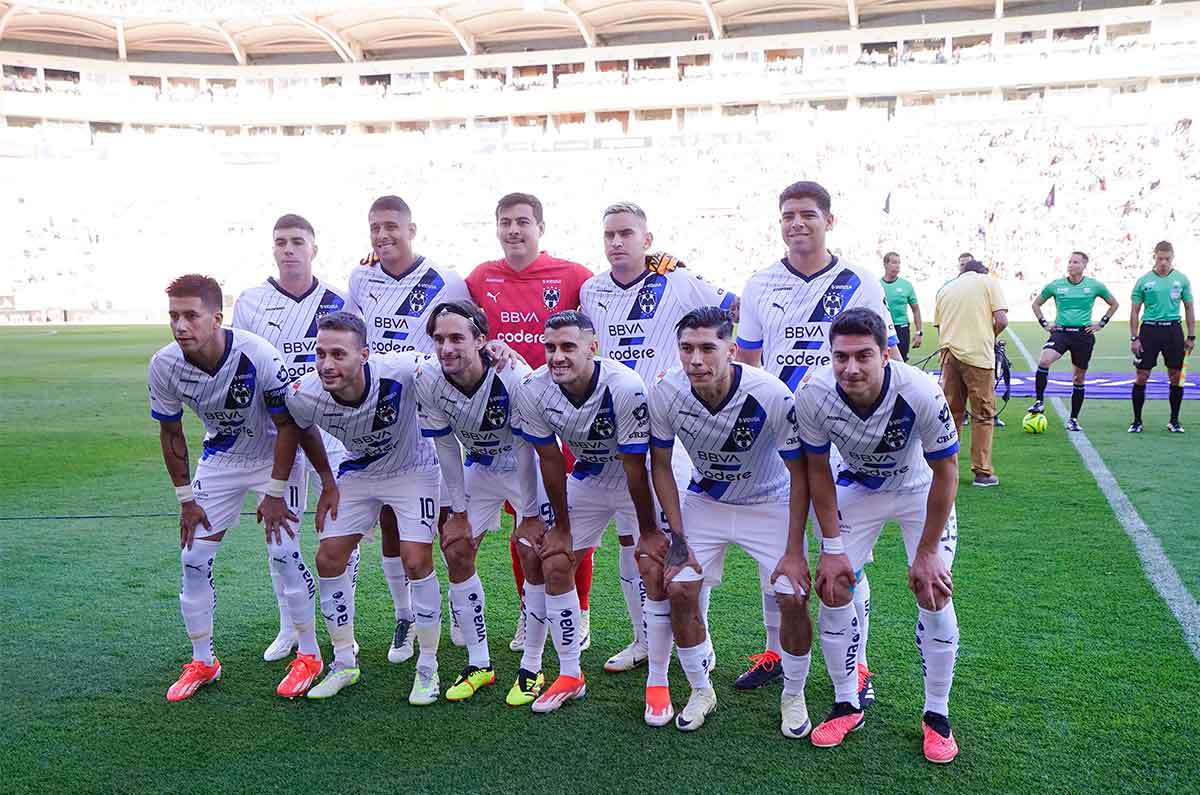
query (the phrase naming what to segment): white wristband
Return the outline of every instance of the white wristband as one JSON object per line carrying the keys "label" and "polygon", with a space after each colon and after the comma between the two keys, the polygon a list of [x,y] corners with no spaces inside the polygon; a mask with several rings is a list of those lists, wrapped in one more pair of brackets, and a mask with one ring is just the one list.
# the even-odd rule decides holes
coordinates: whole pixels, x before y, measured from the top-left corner
{"label": "white wristband", "polygon": [[823,553],[830,554],[845,554],[845,550],[844,541],[840,535],[832,538],[823,537],[821,544]]}
{"label": "white wristband", "polygon": [[181,504],[195,500],[193,487],[190,483],[183,486],[176,486],[175,491],[178,501]]}
{"label": "white wristband", "polygon": [[265,490],[265,495],[276,498],[282,498],[286,492],[289,481],[271,478]]}

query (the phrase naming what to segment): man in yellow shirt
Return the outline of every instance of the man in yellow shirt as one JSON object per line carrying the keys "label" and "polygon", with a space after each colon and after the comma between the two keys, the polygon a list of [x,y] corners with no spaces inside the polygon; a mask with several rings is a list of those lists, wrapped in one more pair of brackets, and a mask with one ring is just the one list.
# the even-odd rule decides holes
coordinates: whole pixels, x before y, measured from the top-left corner
{"label": "man in yellow shirt", "polygon": [[971,466],[974,473],[974,485],[983,487],[999,485],[992,467],[991,454],[994,418],[996,409],[995,386],[995,338],[1008,326],[1007,304],[998,282],[988,275],[985,267],[974,259],[960,262],[960,274],[941,288],[936,297],[934,325],[939,328],[939,340],[942,350],[942,369],[943,389],[958,428],[962,429],[968,399],[974,419],[971,430]]}

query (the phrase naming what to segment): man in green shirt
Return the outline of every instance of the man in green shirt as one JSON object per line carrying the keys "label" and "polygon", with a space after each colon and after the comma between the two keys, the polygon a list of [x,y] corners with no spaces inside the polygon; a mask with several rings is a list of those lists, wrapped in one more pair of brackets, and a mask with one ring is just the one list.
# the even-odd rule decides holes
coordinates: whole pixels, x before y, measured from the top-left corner
{"label": "man in green shirt", "polygon": [[[1106,286],[1094,278],[1083,276],[1089,257],[1081,251],[1073,251],[1069,258],[1066,278],[1059,278],[1046,285],[1032,304],[1033,312],[1039,323],[1050,332],[1050,337],[1043,347],[1035,376],[1036,398],[1028,411],[1032,413],[1044,412],[1044,396],[1051,365],[1069,351],[1074,370],[1070,417],[1066,425],[1068,431],[1079,431],[1078,417],[1084,400],[1085,390],[1084,382],[1095,343],[1095,333],[1105,326],[1115,314],[1119,305]],[[1097,323],[1092,322],[1093,304],[1097,298],[1107,301],[1109,309]],[[1053,325],[1047,322],[1041,311],[1042,305],[1053,297],[1057,314]]]}
{"label": "man in green shirt", "polygon": [[[1145,399],[1146,384],[1160,354],[1168,371],[1170,386],[1169,390],[1170,420],[1166,428],[1175,434],[1184,432],[1178,418],[1184,392],[1181,376],[1185,354],[1190,353],[1195,346],[1195,317],[1190,283],[1187,277],[1173,268],[1173,247],[1168,241],[1161,241],[1154,247],[1154,268],[1138,280],[1133,289],[1130,319],[1131,350],[1135,358],[1136,376],[1131,395],[1134,419],[1128,429],[1129,433],[1142,433],[1142,410]],[[1182,301],[1188,331],[1185,339],[1180,321],[1179,305]]]}
{"label": "man in green shirt", "polygon": [[[904,361],[908,361],[909,348],[920,348],[923,340],[922,321],[921,312],[913,285],[908,281],[899,277],[900,263],[900,255],[895,252],[888,252],[883,256],[884,275],[881,281],[898,340],[898,348]],[[908,306],[912,306],[913,322],[916,328],[915,332],[910,338],[910,329],[908,315]]]}

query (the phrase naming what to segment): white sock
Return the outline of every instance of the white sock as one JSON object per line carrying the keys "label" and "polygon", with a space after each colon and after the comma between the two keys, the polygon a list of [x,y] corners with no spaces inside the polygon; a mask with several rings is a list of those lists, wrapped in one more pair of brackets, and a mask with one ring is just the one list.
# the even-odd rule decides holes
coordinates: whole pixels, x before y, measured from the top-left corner
{"label": "white sock", "polygon": [[948,705],[959,644],[959,627],[952,601],[948,601],[940,611],[931,611],[919,607],[916,634],[916,643],[921,656],[924,675],[925,699],[924,710],[948,717]]}
{"label": "white sock", "polygon": [[293,623],[286,588],[286,579],[284,571],[287,565],[287,559],[281,560],[282,555],[268,545],[268,567],[272,588],[277,604],[281,633],[293,631]]}
{"label": "white sock", "polygon": [[803,694],[811,662],[811,652],[800,656],[794,655],[784,650],[781,654],[781,658],[783,670],[783,694],[788,695],[798,695]]}
{"label": "white sock", "polygon": [[355,607],[351,576],[348,568],[336,577],[320,577],[321,609],[334,650],[334,663],[353,668],[356,662],[353,646],[354,642],[354,621]]}
{"label": "white sock", "polygon": [[636,562],[635,553],[636,547],[620,545],[619,550],[619,574],[622,592],[624,596],[634,635],[635,642],[645,645],[646,641],[646,635],[643,614],[643,603],[645,599],[645,588]]}
{"label": "white sock", "polygon": [[682,667],[688,679],[690,686],[694,689],[712,689],[708,666],[712,652],[711,638],[706,635],[705,640],[695,646],[687,647],[677,646],[677,653]]}
{"label": "white sock", "polygon": [[559,661],[560,675],[581,678],[580,655],[580,606],[577,592],[573,588],[564,594],[556,595],[545,594],[546,615]]}
{"label": "white sock", "polygon": [[819,609],[819,628],[821,648],[828,672],[835,691],[835,702],[845,702],[859,708],[857,673],[857,646],[860,640],[856,614],[853,603],[838,607],[830,607],[822,603]]}
{"label": "white sock", "polygon": [[213,617],[216,598],[212,575],[212,567],[220,542],[194,540],[192,548],[181,550],[182,579],[179,600],[185,627],[191,640],[193,658],[212,666],[214,658],[212,637],[213,633]]}
{"label": "white sock", "polygon": [[298,538],[292,538],[284,534],[279,545],[268,545],[268,554],[274,576],[276,568],[284,585],[285,597],[288,608],[288,627],[296,633],[298,640],[298,651],[302,654],[321,656],[317,642],[315,623],[315,605],[316,583],[311,572],[303,561]]}
{"label": "white sock", "polygon": [[859,625],[861,639],[856,662],[869,669],[867,662],[867,646],[869,634],[871,587],[864,568],[861,572],[861,579],[856,581],[853,597],[853,601]]}
{"label": "white sock", "polygon": [[451,583],[449,587],[449,598],[454,612],[458,615],[468,652],[469,664],[481,668],[490,668],[490,660],[485,619],[485,597],[481,581],[477,573],[464,582],[457,584]]}
{"label": "white sock", "polygon": [[525,618],[525,643],[520,667],[535,674],[541,671],[544,647],[549,628],[547,621],[545,584],[536,585],[526,581],[524,589],[523,609]]}
{"label": "white sock", "polygon": [[671,624],[670,600],[659,601],[647,599],[644,606],[644,615],[646,623],[648,662],[647,687],[668,686],[668,671],[673,643],[673,636]]}
{"label": "white sock", "polygon": [[351,590],[356,596],[357,585],[361,560],[361,554],[360,545],[356,545],[350,556],[347,567],[351,574]]}
{"label": "white sock", "polygon": [[709,611],[712,587],[706,583],[702,583],[699,597],[699,608],[702,622],[704,623],[707,633],[709,626],[709,619],[708,615]]}
{"label": "white sock", "polygon": [[782,620],[781,612],[773,594],[762,593],[763,622],[766,629],[766,641],[767,649],[781,655],[782,649],[780,631]]}
{"label": "white sock", "polygon": [[415,632],[420,647],[417,668],[437,668],[437,656],[441,627],[441,597],[440,584],[434,571],[421,580],[410,580],[413,608],[415,615]]}
{"label": "white sock", "polygon": [[405,571],[402,558],[398,557],[383,557],[381,563],[385,578],[392,598],[394,609],[394,617],[396,621],[405,620],[410,621],[414,619],[410,591],[410,582]]}

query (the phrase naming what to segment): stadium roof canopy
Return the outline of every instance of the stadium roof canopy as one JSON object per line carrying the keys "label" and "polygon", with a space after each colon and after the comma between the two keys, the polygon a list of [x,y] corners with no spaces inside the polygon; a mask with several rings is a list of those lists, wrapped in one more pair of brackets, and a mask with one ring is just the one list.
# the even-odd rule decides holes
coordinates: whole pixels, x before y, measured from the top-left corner
{"label": "stadium roof canopy", "polygon": [[[0,45],[7,41],[108,50],[123,60],[131,53],[215,54],[235,57],[238,63],[305,54],[317,59],[366,60],[382,54],[479,53],[690,38],[697,34],[720,38],[787,30],[845,28],[907,12],[957,9],[975,16],[988,16],[1006,0],[481,0],[474,2],[443,0],[123,0],[0,0]],[[1025,4],[1031,0],[1008,0],[1008,5]]]}

